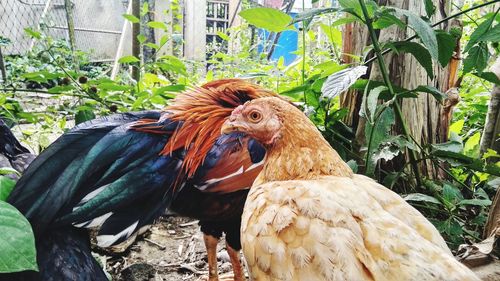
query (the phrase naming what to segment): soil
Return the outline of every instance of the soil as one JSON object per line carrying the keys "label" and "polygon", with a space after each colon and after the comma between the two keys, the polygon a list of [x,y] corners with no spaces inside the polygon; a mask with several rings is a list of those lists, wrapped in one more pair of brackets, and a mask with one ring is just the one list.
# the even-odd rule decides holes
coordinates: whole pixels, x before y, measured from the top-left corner
{"label": "soil", "polygon": [[[192,280],[204,280],[208,273],[207,257],[202,234],[199,229],[198,221],[180,217],[167,216],[161,218],[157,223],[151,226],[149,230],[139,237],[125,252],[117,254],[100,251],[99,258],[106,263],[105,269],[111,276],[112,280],[135,281],[169,281]],[[219,274],[231,272],[232,268],[225,247],[225,241],[222,237],[218,249],[218,264]]]}

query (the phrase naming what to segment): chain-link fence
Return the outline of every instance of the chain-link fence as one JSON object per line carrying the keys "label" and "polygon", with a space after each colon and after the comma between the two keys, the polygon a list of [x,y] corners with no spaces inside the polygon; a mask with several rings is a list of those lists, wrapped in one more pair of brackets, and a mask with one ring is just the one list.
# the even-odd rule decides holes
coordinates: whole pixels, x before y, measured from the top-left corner
{"label": "chain-link fence", "polygon": [[115,1],[103,0],[74,0],[70,1],[60,0],[0,0],[0,40],[2,40],[2,51],[4,55],[23,55],[33,47],[35,41],[26,34],[25,29],[28,28],[55,39],[69,40],[68,16],[72,17],[74,24],[75,48],[90,53],[93,61],[109,61],[114,58],[121,35],[124,22],[122,14],[126,13],[128,0]]}

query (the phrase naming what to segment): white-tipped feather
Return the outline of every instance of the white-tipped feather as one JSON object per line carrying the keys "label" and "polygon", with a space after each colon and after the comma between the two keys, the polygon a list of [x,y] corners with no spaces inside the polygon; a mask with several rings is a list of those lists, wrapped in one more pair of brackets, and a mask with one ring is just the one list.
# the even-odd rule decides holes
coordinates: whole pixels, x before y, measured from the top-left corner
{"label": "white-tipped feather", "polygon": [[100,235],[96,237],[97,243],[99,247],[108,247],[114,244],[120,239],[124,237],[128,238],[130,236],[133,234],[137,226],[139,221],[137,221],[131,225],[120,232],[114,235]]}
{"label": "white-tipped feather", "polygon": [[81,227],[89,228],[100,227],[112,214],[113,216],[113,212],[110,212],[95,218],[91,220],[87,221],[83,223],[78,224],[74,224],[75,227],[83,228]]}

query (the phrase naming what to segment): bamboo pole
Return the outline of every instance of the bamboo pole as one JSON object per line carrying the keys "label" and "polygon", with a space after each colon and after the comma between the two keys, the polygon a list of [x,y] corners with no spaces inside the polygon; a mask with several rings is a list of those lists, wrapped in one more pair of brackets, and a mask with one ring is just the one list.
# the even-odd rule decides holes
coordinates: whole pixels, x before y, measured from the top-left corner
{"label": "bamboo pole", "polygon": [[[124,24],[123,24],[120,38],[117,50],[115,57],[111,74],[110,78],[113,80],[115,79],[118,73],[120,67],[119,60],[122,57],[126,38],[129,32],[130,27],[131,25],[129,21],[124,19]],[[127,14],[131,14],[132,12],[132,1],[130,1],[126,12]]]}

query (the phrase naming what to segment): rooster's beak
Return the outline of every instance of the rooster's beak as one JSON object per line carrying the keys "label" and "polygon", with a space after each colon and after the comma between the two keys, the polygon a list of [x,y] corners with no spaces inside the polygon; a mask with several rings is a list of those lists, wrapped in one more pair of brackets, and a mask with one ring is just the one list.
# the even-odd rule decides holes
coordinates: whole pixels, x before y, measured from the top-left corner
{"label": "rooster's beak", "polygon": [[221,134],[228,134],[234,132],[244,132],[246,127],[242,123],[237,120],[232,120],[234,121],[228,120],[226,120],[221,129]]}

